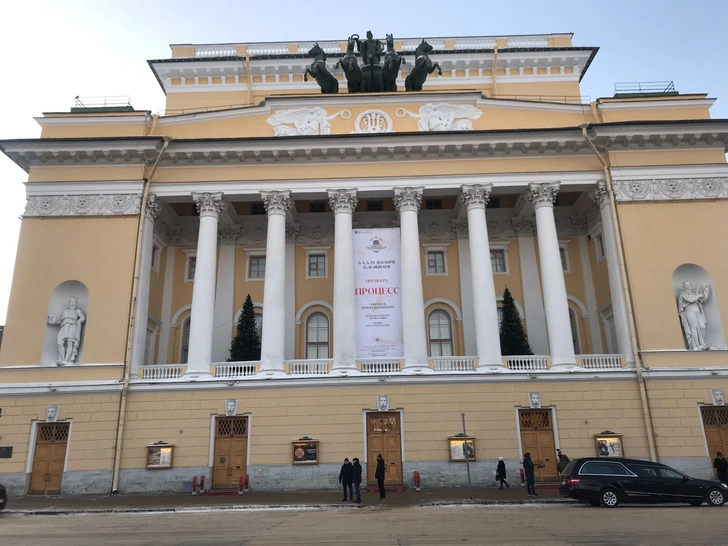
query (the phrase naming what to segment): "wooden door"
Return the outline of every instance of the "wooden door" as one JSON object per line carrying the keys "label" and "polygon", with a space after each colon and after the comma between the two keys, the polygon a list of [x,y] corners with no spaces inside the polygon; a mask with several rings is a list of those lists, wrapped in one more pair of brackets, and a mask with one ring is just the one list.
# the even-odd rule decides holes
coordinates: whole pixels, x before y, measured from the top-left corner
{"label": "wooden door", "polygon": [[[519,414],[522,448],[524,453],[529,452],[534,463],[537,467],[534,472],[536,481],[558,481],[558,475],[555,445],[552,422],[552,412],[548,409],[538,409],[534,410],[520,410]],[[542,464],[543,468],[537,468]]]}
{"label": "wooden door", "polygon": [[381,454],[385,461],[385,486],[401,486],[403,482],[403,472],[401,452],[401,425],[399,412],[374,412],[367,414],[367,484],[372,485],[377,483],[375,476],[377,461],[377,455]]}
{"label": "wooden door", "polygon": [[70,423],[40,423],[38,426],[31,477],[30,495],[60,495],[62,479],[70,427]]}
{"label": "wooden door", "polygon": [[219,417],[216,421],[216,431],[214,451],[213,483],[212,487],[219,489],[230,489],[238,487],[240,478],[246,475],[248,433],[247,424],[247,417]]}
{"label": "wooden door", "polygon": [[725,456],[728,452],[728,406],[707,406],[701,408],[701,411],[708,449],[711,460],[716,457],[717,452],[722,452]]}

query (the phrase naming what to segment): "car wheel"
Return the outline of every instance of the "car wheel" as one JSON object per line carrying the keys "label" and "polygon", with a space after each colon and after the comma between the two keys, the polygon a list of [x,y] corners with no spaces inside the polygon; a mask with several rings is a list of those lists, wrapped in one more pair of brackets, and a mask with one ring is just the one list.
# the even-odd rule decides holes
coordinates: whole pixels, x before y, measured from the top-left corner
{"label": "car wheel", "polygon": [[716,488],[711,488],[707,493],[706,498],[709,506],[722,506],[725,502],[725,494],[720,489]]}
{"label": "car wheel", "polygon": [[601,506],[611,508],[618,506],[619,502],[619,498],[617,493],[614,489],[610,488],[605,488],[600,492],[599,501]]}

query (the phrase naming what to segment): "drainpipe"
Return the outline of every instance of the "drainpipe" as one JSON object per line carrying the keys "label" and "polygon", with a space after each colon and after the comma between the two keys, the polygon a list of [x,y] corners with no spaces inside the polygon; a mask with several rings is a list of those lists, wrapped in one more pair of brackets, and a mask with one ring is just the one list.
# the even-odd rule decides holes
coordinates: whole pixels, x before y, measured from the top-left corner
{"label": "drainpipe", "polygon": [[[132,338],[134,323],[134,311],[140,273],[141,244],[147,201],[152,179],[163,155],[172,139],[171,137],[164,136],[164,142],[162,148],[157,157],[148,177],[143,179],[143,189],[137,233],[136,249],[134,265],[134,275],[130,300],[129,315],[126,337],[126,346],[124,368],[124,376],[121,393],[116,435],[111,494],[117,494],[120,469],[120,460],[127,398],[130,381],[130,362]],[[156,118],[153,124],[156,125]]]}
{"label": "drainpipe", "polygon": [[251,70],[250,56],[247,47],[246,49],[246,57],[245,61],[247,81],[247,102],[248,106],[252,105],[252,90],[253,82]]}
{"label": "drainpipe", "polygon": [[492,74],[492,83],[493,87],[492,98],[497,98],[497,72],[498,50],[498,46],[497,43],[494,47],[493,65]]}
{"label": "drainpipe", "polygon": [[611,174],[608,166],[600,153],[596,148],[587,133],[587,128],[591,125],[586,123],[579,126],[585,141],[591,149],[600,163],[604,171],[606,188],[609,198],[609,205],[613,223],[615,227],[615,239],[617,247],[617,254],[619,261],[619,267],[623,285],[629,323],[630,338],[635,358],[635,365],[644,419],[646,424],[648,445],[651,460],[657,462],[658,456],[650,405],[645,382],[636,334],[636,324],[633,312],[631,295],[627,275],[618,214],[614,197]]}

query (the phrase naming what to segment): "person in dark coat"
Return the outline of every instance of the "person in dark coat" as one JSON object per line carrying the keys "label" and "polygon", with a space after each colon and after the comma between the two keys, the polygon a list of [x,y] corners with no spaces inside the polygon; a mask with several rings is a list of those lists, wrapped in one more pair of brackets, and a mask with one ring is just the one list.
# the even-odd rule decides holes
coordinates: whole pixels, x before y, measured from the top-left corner
{"label": "person in dark coat", "polygon": [[361,503],[360,486],[362,482],[362,467],[360,464],[359,459],[355,457],[353,460],[353,484],[354,492],[356,495],[356,499],[352,498],[351,500],[356,503]]}
{"label": "person in dark coat", "polygon": [[531,458],[530,452],[526,452],[524,455],[523,466],[525,473],[528,495],[529,496],[539,496],[535,491],[535,466]]}
{"label": "person in dark coat", "polygon": [[342,500],[345,501],[347,500],[347,490],[348,488],[349,498],[353,499],[353,492],[352,488],[354,468],[348,458],[344,458],[344,464],[342,465],[339,477],[339,483],[343,486],[343,490],[344,496]]}
{"label": "person in dark coat", "polygon": [[715,475],[720,482],[728,485],[728,461],[724,457],[721,452],[718,452],[716,457],[713,462],[713,467],[715,471]]}
{"label": "person in dark coat", "polygon": [[557,470],[560,475],[566,468],[570,462],[569,457],[562,453],[560,449],[557,449],[558,462],[557,466]]}
{"label": "person in dark coat", "polygon": [[375,473],[375,477],[377,480],[379,489],[380,497],[380,502],[384,501],[386,496],[385,491],[384,483],[385,475],[385,462],[380,453],[377,457],[377,465]]}
{"label": "person in dark coat", "polygon": [[506,480],[506,469],[505,464],[503,460],[503,457],[499,457],[499,460],[497,465],[496,476],[496,481],[500,481],[500,485],[499,489],[503,490],[505,484],[507,490],[511,487]]}

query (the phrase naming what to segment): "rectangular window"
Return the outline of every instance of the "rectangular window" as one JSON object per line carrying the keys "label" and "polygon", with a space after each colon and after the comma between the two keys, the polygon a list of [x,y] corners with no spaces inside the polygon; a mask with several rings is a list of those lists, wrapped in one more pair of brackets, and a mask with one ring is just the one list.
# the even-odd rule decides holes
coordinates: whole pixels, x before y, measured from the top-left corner
{"label": "rectangular window", "polygon": [[567,251],[566,247],[560,247],[559,250],[562,268],[563,271],[568,273],[570,270],[568,258]]}
{"label": "rectangular window", "polygon": [[265,274],[266,260],[265,256],[250,256],[249,276],[248,274],[249,279],[265,279]]}
{"label": "rectangular window", "polygon": [[152,248],[152,252],[151,267],[157,273],[159,269],[159,260],[161,251],[160,247],[154,244]]}
{"label": "rectangular window", "polygon": [[326,255],[308,255],[308,277],[326,277]]}
{"label": "rectangular window", "polygon": [[603,234],[599,233],[594,238],[597,262],[601,262],[605,257],[605,250],[603,238]]}
{"label": "rectangular window", "polygon": [[433,198],[429,199],[425,199],[425,209],[428,210],[441,210],[442,208],[442,199],[436,198]]}
{"label": "rectangular window", "polygon": [[431,251],[427,253],[428,274],[445,274],[445,267],[444,252],[440,251]]}
{"label": "rectangular window", "polygon": [[185,275],[185,281],[190,282],[194,281],[195,276],[196,264],[196,256],[188,255],[187,257],[187,261]]}
{"label": "rectangular window", "polygon": [[506,263],[505,250],[491,250],[490,252],[492,269],[493,273],[506,273]]}
{"label": "rectangular window", "polygon": [[264,205],[261,201],[256,203],[252,203],[251,206],[251,215],[265,215],[266,213]]}
{"label": "rectangular window", "polygon": [[326,204],[325,201],[310,201],[309,204],[309,212],[312,213],[321,213],[325,212],[326,208]]}
{"label": "rectangular window", "polygon": [[381,200],[368,200],[366,204],[367,208],[367,211],[383,211],[383,201]]}

